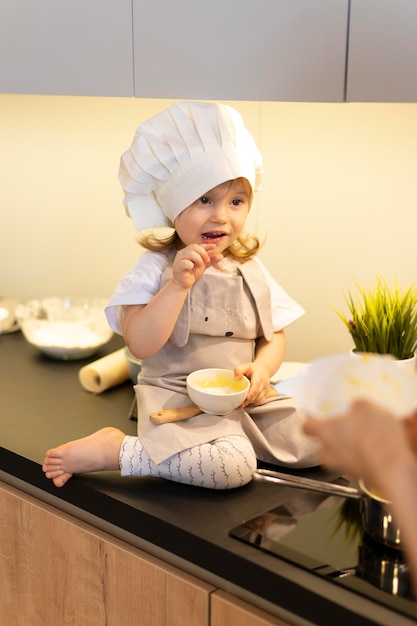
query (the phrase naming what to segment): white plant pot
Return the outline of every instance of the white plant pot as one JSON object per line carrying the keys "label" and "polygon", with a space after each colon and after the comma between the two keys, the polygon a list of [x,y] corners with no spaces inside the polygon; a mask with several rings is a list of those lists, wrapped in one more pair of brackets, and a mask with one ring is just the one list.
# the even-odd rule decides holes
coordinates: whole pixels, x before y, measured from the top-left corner
{"label": "white plant pot", "polygon": [[[395,359],[396,362],[399,368],[413,375],[417,374],[416,373],[416,368],[417,354],[414,354],[413,357],[406,359]],[[358,352],[356,349],[352,348],[349,352],[354,356],[358,356],[363,353]]]}
{"label": "white plant pot", "polygon": [[408,359],[401,360],[397,360],[398,367],[399,367],[405,371],[407,371],[411,374],[416,374],[416,354],[414,354],[414,356]]}

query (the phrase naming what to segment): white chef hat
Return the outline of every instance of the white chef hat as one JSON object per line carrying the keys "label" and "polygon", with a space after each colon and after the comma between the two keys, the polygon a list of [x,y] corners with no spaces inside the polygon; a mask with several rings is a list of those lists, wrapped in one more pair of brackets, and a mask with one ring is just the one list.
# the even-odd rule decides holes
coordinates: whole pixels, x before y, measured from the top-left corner
{"label": "white chef hat", "polygon": [[146,121],[138,127],[131,147],[122,155],[119,172],[119,179],[125,193],[124,204],[127,213],[132,219],[137,230],[160,226],[173,226],[176,217],[202,195],[223,182],[242,177],[248,180],[253,191],[259,190],[262,171],[262,157],[251,134],[245,127],[241,115],[229,105],[195,102],[179,102]]}

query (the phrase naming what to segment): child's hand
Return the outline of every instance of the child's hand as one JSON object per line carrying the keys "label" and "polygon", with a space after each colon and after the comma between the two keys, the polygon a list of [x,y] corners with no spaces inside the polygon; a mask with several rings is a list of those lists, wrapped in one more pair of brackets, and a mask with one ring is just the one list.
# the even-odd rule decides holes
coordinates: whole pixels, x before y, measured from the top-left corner
{"label": "child's hand", "polygon": [[243,408],[248,405],[260,405],[265,401],[270,387],[270,380],[269,371],[266,365],[262,361],[257,362],[255,361],[240,365],[234,368],[234,373],[236,378],[239,379],[244,375],[250,379],[250,388],[247,397],[240,407]]}
{"label": "child's hand", "polygon": [[217,244],[191,244],[178,251],[175,257],[173,265],[173,279],[175,283],[183,289],[189,290],[195,282],[200,278],[207,268],[221,261],[224,255],[213,252]]}

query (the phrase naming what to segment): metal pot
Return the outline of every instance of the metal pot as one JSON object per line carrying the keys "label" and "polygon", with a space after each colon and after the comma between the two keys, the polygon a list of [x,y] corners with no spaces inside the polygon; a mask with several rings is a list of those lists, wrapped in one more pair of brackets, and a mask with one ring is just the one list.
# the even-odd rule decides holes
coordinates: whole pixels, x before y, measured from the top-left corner
{"label": "metal pot", "polygon": [[361,513],[364,530],[374,539],[384,545],[401,550],[401,537],[400,526],[393,512],[391,503],[379,497],[368,490],[361,479],[358,488],[350,487],[306,478],[268,470],[259,469],[254,472],[254,479],[318,492],[336,496],[359,499],[361,500]]}
{"label": "metal pot", "polygon": [[357,576],[365,580],[374,586],[379,588],[393,595],[408,598],[413,598],[413,592],[408,564],[399,550],[383,545],[379,542],[374,541],[367,533],[363,533],[361,542],[358,553],[358,564],[356,568],[356,572]]}

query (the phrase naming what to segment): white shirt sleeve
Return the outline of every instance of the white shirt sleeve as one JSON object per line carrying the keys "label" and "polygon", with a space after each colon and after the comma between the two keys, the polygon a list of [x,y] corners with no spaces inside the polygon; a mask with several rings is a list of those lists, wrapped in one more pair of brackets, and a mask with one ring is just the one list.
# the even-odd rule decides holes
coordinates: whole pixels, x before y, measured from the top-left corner
{"label": "white shirt sleeve", "polygon": [[105,313],[110,327],[117,333],[122,335],[124,315],[124,311],[123,307],[126,305],[147,304],[159,290],[161,277],[162,273],[167,262],[167,254],[145,251],[135,264],[128,272],[118,284],[105,309]]}
{"label": "white shirt sleeve", "polygon": [[256,256],[254,259],[258,264],[264,275],[271,292],[272,323],[274,332],[282,330],[289,325],[305,314],[305,310],[295,301],[289,297],[285,290],[278,284],[260,260]]}

